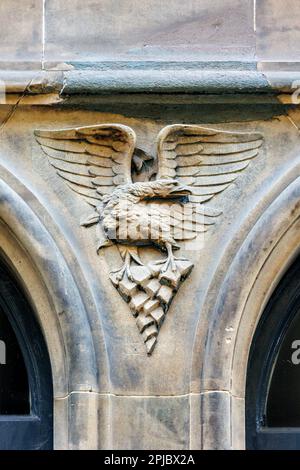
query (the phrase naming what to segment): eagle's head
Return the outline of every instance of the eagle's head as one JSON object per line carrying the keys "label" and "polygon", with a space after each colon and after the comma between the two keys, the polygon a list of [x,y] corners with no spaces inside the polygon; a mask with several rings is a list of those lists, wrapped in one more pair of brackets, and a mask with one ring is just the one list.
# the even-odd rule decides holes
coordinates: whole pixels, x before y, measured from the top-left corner
{"label": "eagle's head", "polygon": [[130,191],[134,195],[144,199],[149,198],[172,198],[181,197],[192,193],[191,189],[187,186],[180,184],[179,180],[171,179],[159,179],[154,181],[148,182],[143,182],[135,183],[131,186]]}

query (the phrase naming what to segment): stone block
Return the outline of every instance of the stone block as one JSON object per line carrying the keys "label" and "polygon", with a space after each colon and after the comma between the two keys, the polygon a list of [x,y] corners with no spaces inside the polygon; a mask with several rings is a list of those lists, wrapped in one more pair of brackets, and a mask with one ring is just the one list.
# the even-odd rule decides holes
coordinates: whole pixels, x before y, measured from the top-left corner
{"label": "stone block", "polygon": [[181,279],[181,274],[179,270],[173,271],[169,268],[166,272],[161,273],[159,276],[159,280],[161,284],[166,285],[172,287],[177,290],[180,285]]}
{"label": "stone block", "polygon": [[154,323],[154,319],[150,316],[147,316],[143,314],[139,314],[136,322],[138,328],[141,334],[148,326],[149,326]]}
{"label": "stone block", "polygon": [[118,285],[118,289],[123,297],[123,295],[124,295],[129,298],[134,296],[137,292],[138,290],[136,284],[130,280],[129,280],[127,276],[124,276],[122,280],[120,281]]}
{"label": "stone block", "polygon": [[151,324],[149,327],[145,328],[145,329],[142,334],[142,335],[144,342],[145,342],[154,336],[157,336],[158,332],[157,327],[155,324]]}
{"label": "stone block", "polygon": [[131,273],[133,278],[136,283],[140,285],[144,285],[150,278],[151,277],[151,273],[149,269],[145,266],[131,266]]}
{"label": "stone block", "polygon": [[149,299],[144,305],[143,309],[145,313],[146,314],[148,315],[154,310],[158,307],[159,307],[160,304],[158,299]]}
{"label": "stone block", "polygon": [[180,260],[182,261],[177,260],[176,262],[176,266],[182,277],[184,278],[188,276],[192,270],[194,266],[189,260]]}
{"label": "stone block", "polygon": [[[133,449],[137,450],[141,449],[146,450],[154,449],[167,450],[186,450],[189,448],[190,434],[190,417],[189,396],[156,396],[152,397],[142,396],[112,396],[110,409],[112,417],[111,432],[112,445],[114,449],[127,450]],[[145,364],[149,364],[153,361],[154,355],[150,360],[144,359],[143,364],[145,371],[152,371],[151,367]],[[155,341],[154,337],[149,342]]]}
{"label": "stone block", "polygon": [[164,285],[162,285],[157,295],[158,299],[164,304],[162,305],[168,306],[170,303],[172,299],[174,294],[173,289],[168,286]]}
{"label": "stone block", "polygon": [[151,355],[153,351],[156,343],[157,342],[157,338],[154,336],[153,336],[145,342],[146,350],[147,350],[147,354]]}
{"label": "stone block", "polygon": [[161,286],[160,282],[156,278],[152,278],[154,279],[151,279],[145,284],[144,289],[147,294],[151,297],[154,297],[157,293],[159,290]]}
{"label": "stone block", "polygon": [[255,38],[253,28],[253,0],[215,0],[212,4],[211,0],[206,0],[185,2],[184,7],[179,0],[170,0],[166,2],[155,0],[148,2],[137,0],[123,0],[115,3],[110,0],[87,0],[83,2],[79,0],[52,0],[46,3],[45,16],[46,39],[45,60],[50,61],[55,59],[59,62],[79,60],[83,58],[87,61],[136,60],[198,60],[213,59],[224,60],[252,57],[255,51]]}
{"label": "stone block", "polygon": [[256,13],[257,36],[256,43],[258,59],[264,61],[289,61],[287,62],[299,61],[299,50],[300,32],[299,28],[300,10],[300,2],[293,0],[286,0],[282,1],[276,0],[261,0],[257,2]]}
{"label": "stone block", "polygon": [[14,61],[19,62],[25,61],[30,62],[40,62],[42,57],[42,32],[43,10],[43,2],[40,0],[23,0],[21,3],[16,0],[2,0],[0,3],[0,12],[1,24],[0,33],[1,55],[1,60],[12,62]]}
{"label": "stone block", "polygon": [[202,428],[203,450],[229,450],[231,447],[231,442],[230,415],[231,411],[230,394],[224,391],[216,392],[206,392],[201,395],[202,420],[203,424]]}
{"label": "stone block", "polygon": [[142,310],[144,304],[149,300],[149,296],[144,292],[140,291],[132,297],[130,303],[130,308],[137,312],[141,311],[141,308]]}
{"label": "stone block", "polygon": [[164,318],[165,314],[162,308],[160,307],[157,308],[151,312],[151,316],[155,319],[156,323],[159,325],[161,324]]}
{"label": "stone block", "polygon": [[161,267],[163,263],[150,262],[148,265],[150,269],[152,274],[154,277],[158,277],[161,271]]}

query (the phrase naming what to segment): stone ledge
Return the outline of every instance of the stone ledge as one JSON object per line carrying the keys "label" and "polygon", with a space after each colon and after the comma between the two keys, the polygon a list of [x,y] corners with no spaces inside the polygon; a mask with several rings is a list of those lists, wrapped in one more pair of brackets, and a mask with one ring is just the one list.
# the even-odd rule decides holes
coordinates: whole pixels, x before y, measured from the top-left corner
{"label": "stone ledge", "polygon": [[280,67],[269,67],[254,63],[251,67],[247,62],[244,66],[233,64],[191,63],[182,63],[113,63],[93,64],[76,64],[76,68],[70,64],[60,64],[55,68],[48,70],[34,70],[24,69],[14,70],[0,67],[0,79],[4,82],[6,93],[22,93],[32,95],[55,93],[62,95],[76,95],[80,94],[99,95],[114,93],[144,93],[169,94],[174,93],[197,94],[217,94],[256,93],[261,94],[292,93],[295,89],[295,82],[300,81],[300,70]]}

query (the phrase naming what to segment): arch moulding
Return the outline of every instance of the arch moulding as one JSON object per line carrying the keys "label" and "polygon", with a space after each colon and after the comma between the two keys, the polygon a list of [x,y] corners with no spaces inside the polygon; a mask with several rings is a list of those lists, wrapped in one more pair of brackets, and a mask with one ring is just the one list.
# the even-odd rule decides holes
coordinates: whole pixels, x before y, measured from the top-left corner
{"label": "arch moulding", "polygon": [[203,359],[200,366],[201,382],[201,397],[202,434],[201,447],[205,449],[245,449],[245,395],[248,358],[252,341],[258,322],[267,302],[283,274],[288,268],[300,251],[300,177],[291,176],[299,174],[299,168],[293,168],[281,181],[281,189],[256,222],[242,243],[229,267],[218,292],[215,304],[211,312],[206,337]]}
{"label": "arch moulding", "polygon": [[[85,306],[71,271],[59,247],[43,222],[42,214],[37,214],[36,209],[39,205],[34,196],[24,185],[5,169],[0,167],[0,256],[8,262],[26,293],[38,320],[47,345],[51,362],[54,398],[54,445],[56,449],[98,448],[97,406],[98,390],[97,371],[93,340]],[[32,204],[36,202],[34,211]]]}

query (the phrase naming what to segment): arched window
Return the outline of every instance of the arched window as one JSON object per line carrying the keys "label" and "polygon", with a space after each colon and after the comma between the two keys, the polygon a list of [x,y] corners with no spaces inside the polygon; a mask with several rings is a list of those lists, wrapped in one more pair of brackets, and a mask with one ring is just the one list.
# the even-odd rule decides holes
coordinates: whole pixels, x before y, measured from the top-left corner
{"label": "arched window", "polygon": [[272,296],[261,318],[254,337],[249,358],[246,397],[246,426],[247,448],[252,449],[300,449],[300,258],[298,258],[282,279]]}
{"label": "arched window", "polygon": [[31,307],[21,287],[6,264],[1,260],[0,265],[0,449],[51,449],[53,440],[52,410],[53,404],[53,396],[50,361],[45,343]]}

